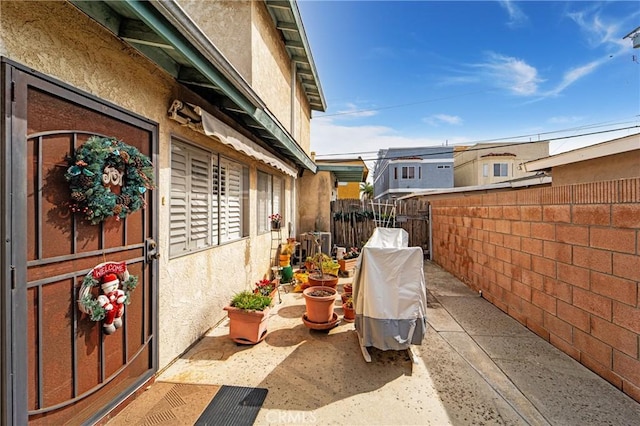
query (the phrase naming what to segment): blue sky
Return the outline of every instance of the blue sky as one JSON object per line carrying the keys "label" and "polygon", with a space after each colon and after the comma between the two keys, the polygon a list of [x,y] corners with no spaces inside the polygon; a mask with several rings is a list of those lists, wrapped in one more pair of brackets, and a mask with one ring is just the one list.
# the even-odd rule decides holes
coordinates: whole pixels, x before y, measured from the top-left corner
{"label": "blue sky", "polygon": [[311,148],[320,158],[340,158],[339,154],[373,161],[379,148],[452,145],[489,141],[530,141],[550,139],[550,155],[582,146],[640,132],[640,128],[582,137],[576,135],[640,125],[640,49],[633,49],[631,40],[622,38],[640,25],[640,2],[537,1],[365,1],[298,0],[298,5],[327,104],[327,112],[314,112],[311,127]]}

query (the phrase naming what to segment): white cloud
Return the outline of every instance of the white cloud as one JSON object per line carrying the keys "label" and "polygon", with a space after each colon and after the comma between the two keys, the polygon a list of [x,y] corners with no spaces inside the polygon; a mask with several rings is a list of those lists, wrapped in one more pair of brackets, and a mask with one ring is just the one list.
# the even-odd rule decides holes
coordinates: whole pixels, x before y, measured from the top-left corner
{"label": "white cloud", "polygon": [[520,8],[513,1],[509,0],[501,0],[499,3],[507,12],[509,16],[509,20],[507,24],[509,27],[513,27],[520,26],[527,22],[528,18]]}
{"label": "white cloud", "polygon": [[528,64],[523,60],[490,52],[488,62],[475,65],[486,72],[486,77],[500,86],[519,96],[528,96],[535,95],[538,91],[538,85],[545,80],[538,77],[537,69]]}
{"label": "white cloud", "polygon": [[353,103],[346,104],[346,108],[338,110],[336,113],[330,114],[332,116],[345,116],[342,118],[358,118],[369,117],[377,115],[379,113],[374,109],[367,109],[363,107],[359,107]]}
{"label": "white cloud", "polygon": [[[338,125],[330,118],[314,118],[311,123],[311,151],[316,152],[317,157],[330,156],[361,157],[366,160],[376,159],[378,150],[394,147],[440,146],[448,142],[444,139],[425,137],[408,137],[400,135],[396,130],[390,127],[370,125],[360,126],[350,126]],[[448,141],[449,145],[468,141],[462,138],[450,138]]]}
{"label": "white cloud", "polygon": [[622,40],[620,27],[618,22],[614,22],[608,23],[597,11],[593,13],[590,9],[577,12],[569,13],[568,17],[574,21],[578,25],[580,29],[586,36],[587,40],[594,48],[602,45],[622,47],[627,47],[627,40]]}
{"label": "white cloud", "polygon": [[423,119],[423,123],[424,122],[433,126],[437,126],[442,123],[453,125],[459,125],[463,123],[461,117],[444,114],[436,114],[430,116]]}
{"label": "white cloud", "polygon": [[569,70],[564,73],[562,81],[554,88],[545,94],[547,96],[552,96],[557,95],[563,91],[568,87],[581,78],[595,71],[598,67],[604,63],[604,60],[597,60],[589,63]]}
{"label": "white cloud", "polygon": [[547,121],[551,124],[569,124],[581,121],[583,120],[583,117],[577,116],[556,116],[554,117],[550,117]]}

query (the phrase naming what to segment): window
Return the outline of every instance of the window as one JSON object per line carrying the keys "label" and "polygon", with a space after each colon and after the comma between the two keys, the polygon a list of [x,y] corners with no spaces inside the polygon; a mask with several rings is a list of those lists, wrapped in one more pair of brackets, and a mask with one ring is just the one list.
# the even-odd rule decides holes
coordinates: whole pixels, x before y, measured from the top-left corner
{"label": "window", "polygon": [[402,179],[415,179],[415,167],[411,166],[403,166],[402,169]]}
{"label": "window", "polygon": [[489,164],[483,164],[483,177],[488,177],[489,175]]}
{"label": "window", "polygon": [[284,206],[283,202],[284,196],[283,179],[258,170],[258,189],[257,193],[258,202],[257,217],[258,233],[262,233],[267,232],[270,228],[270,223],[269,216],[277,213],[281,215],[284,224]]}
{"label": "window", "polygon": [[172,141],[171,152],[170,240],[170,256],[175,256],[214,246],[224,242],[235,240],[247,235],[248,228],[246,223],[248,212],[248,169],[241,164],[219,156],[214,153],[180,142]]}
{"label": "window", "polygon": [[398,168],[396,167],[394,167],[394,179],[397,180],[398,178]]}
{"label": "window", "polygon": [[494,163],[493,166],[493,176],[496,177],[504,176],[508,176],[508,164],[506,163]]}

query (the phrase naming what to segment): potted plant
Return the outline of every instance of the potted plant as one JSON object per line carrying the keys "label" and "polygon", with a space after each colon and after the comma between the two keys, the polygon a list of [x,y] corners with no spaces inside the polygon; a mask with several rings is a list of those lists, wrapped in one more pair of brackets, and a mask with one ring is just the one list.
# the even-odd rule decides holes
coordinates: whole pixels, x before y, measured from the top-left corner
{"label": "potted plant", "polygon": [[348,322],[353,322],[355,319],[355,310],[353,304],[353,299],[351,295],[344,300],[342,305],[343,311],[343,319]]}
{"label": "potted plant", "polygon": [[335,289],[338,282],[338,274],[339,265],[330,257],[322,252],[320,241],[318,237],[314,238],[314,242],[317,248],[317,254],[313,256],[314,265],[317,269],[316,272],[310,272],[308,279],[310,287],[317,286],[331,287]]}
{"label": "potted plant", "polygon": [[271,221],[271,229],[275,230],[279,230],[281,227],[282,216],[280,214],[276,213],[269,216],[269,220]]}
{"label": "potted plant", "polygon": [[269,297],[273,300],[274,297],[277,290],[276,287],[276,283],[266,278],[264,278],[255,283],[254,293]]}
{"label": "potted plant", "polygon": [[250,291],[246,290],[234,295],[229,305],[223,308],[227,312],[230,322],[230,328],[229,335],[231,339],[240,344],[255,344],[263,340],[267,333],[267,321],[269,308],[272,302],[272,298]]}
{"label": "potted plant", "polygon": [[342,259],[338,260],[340,271],[347,272],[355,268],[358,258],[360,254],[358,247],[352,247],[347,251],[346,251]]}
{"label": "potted plant", "polygon": [[306,288],[303,292],[305,300],[306,308],[306,312],[303,317],[303,321],[307,327],[314,329],[327,329],[337,324],[338,318],[334,311],[335,302],[337,291],[335,288],[320,286]]}
{"label": "potted plant", "polygon": [[291,259],[291,255],[292,255],[294,251],[295,245],[294,245],[287,243],[286,244],[282,244],[280,253],[279,258],[279,265],[283,267],[290,266]]}

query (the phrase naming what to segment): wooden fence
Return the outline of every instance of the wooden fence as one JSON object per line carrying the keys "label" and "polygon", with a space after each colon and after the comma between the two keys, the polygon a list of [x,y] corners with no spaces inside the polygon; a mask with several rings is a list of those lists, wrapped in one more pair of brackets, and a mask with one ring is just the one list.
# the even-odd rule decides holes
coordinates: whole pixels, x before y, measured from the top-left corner
{"label": "wooden fence", "polygon": [[403,228],[409,233],[409,246],[420,246],[427,254],[429,241],[428,202],[421,200],[403,200],[387,204],[355,199],[343,199],[331,202],[331,240],[333,244],[342,247],[362,247],[370,237],[377,226]]}

